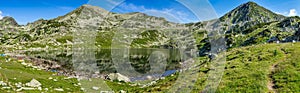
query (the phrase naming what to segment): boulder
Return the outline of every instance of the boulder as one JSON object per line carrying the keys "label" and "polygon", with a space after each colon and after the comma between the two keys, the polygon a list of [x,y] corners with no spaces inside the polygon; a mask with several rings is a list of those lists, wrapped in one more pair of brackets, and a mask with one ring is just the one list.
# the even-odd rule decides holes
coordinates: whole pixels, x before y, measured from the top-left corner
{"label": "boulder", "polygon": [[109,79],[114,80],[122,81],[129,82],[131,81],[130,78],[127,77],[119,73],[112,73],[108,75]]}
{"label": "boulder", "polygon": [[33,87],[40,87],[42,84],[38,81],[36,79],[32,79],[30,82],[26,83],[26,86]]}
{"label": "boulder", "polygon": [[93,86],[92,89],[95,90],[99,90],[99,87],[97,87]]}
{"label": "boulder", "polygon": [[56,88],[53,90],[60,91],[62,91],[60,92],[64,91],[62,88]]}

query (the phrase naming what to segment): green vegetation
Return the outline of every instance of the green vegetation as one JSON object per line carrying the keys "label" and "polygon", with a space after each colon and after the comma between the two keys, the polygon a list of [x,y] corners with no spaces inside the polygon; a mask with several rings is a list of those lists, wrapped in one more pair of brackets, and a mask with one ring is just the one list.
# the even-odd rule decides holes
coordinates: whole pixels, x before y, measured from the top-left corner
{"label": "green vegetation", "polygon": [[[100,73],[112,73],[116,71],[111,60],[111,50],[103,50],[119,46],[119,45],[112,46],[113,40],[114,36],[123,40],[115,41],[124,44],[130,44],[131,48],[177,48],[180,40],[186,40],[181,45],[196,44],[200,54],[199,60],[201,64],[197,66],[199,75],[192,92],[197,93],[205,88],[206,80],[210,71],[211,60],[207,55],[210,50],[210,46],[207,27],[211,26],[210,21],[184,24],[175,24],[159,18],[140,13],[133,13],[123,14],[111,13],[103,23],[95,23],[96,26],[86,27],[77,23],[101,16],[104,10],[87,5],[85,5],[64,16],[49,20],[40,20],[25,26],[20,26],[11,18],[7,17],[0,21],[0,48],[5,47],[5,52],[18,52],[13,49],[23,50],[27,50],[26,55],[58,62],[64,69],[72,69],[72,53],[68,51],[74,46],[72,45],[82,41],[74,42],[74,38],[94,40],[91,44],[96,46],[87,46],[101,51],[93,51],[95,54],[97,65],[100,69]],[[228,46],[225,70],[216,93],[233,93],[237,92],[241,93],[248,92],[260,93],[273,92],[300,92],[300,56],[300,43],[281,43],[284,42],[290,42],[299,41],[300,25],[300,17],[286,17],[274,13],[260,6],[253,2],[249,2],[240,6],[221,17],[220,20],[212,24],[214,26],[221,26],[218,30],[224,31],[227,45]],[[19,89],[14,83],[20,83],[25,84],[34,78],[42,84],[42,90],[22,90],[19,92],[33,93],[48,92],[56,93],[55,88],[60,88],[66,92],[82,92],[78,83],[82,84],[86,91],[91,91],[96,92],[96,90],[91,88],[97,85],[100,89],[107,89],[107,86],[100,86],[105,83],[115,92],[125,91],[128,92],[167,92],[169,88],[173,85],[179,76],[178,72],[170,76],[154,81],[122,82],[124,81],[95,79],[87,80],[78,80],[74,78],[68,79],[64,76],[58,76],[54,73],[36,69],[31,66],[27,66],[13,58],[7,56],[5,57],[0,57],[0,80],[9,85],[0,85],[0,92],[15,92]],[[146,73],[150,68],[148,57],[142,54],[150,51],[135,50],[143,56],[130,56],[131,65],[139,72]],[[179,63],[182,57],[174,56],[168,60],[168,65],[167,69],[179,68]],[[90,31],[95,31],[95,35],[91,35],[79,37],[73,37],[75,31],[81,31],[83,27]],[[187,26],[192,31],[178,31],[172,28],[173,27]],[[76,34],[88,34],[84,32],[79,32]],[[132,39],[131,43],[123,38],[128,39]],[[137,31],[142,31],[142,33],[137,35]],[[143,22],[147,22],[147,26],[144,26]],[[150,27],[152,29],[146,29],[142,27]],[[28,64],[32,62],[24,60]],[[42,49],[35,51],[28,51],[31,50]],[[145,84],[151,84],[147,86],[142,86]],[[123,29],[119,32],[118,33],[118,29]],[[80,16],[81,13],[87,13]],[[218,36],[213,39],[219,39]],[[174,52],[170,55],[178,53]],[[89,36],[96,36],[94,38]]]}
{"label": "green vegetation", "polygon": [[[300,47],[300,43],[292,44],[294,43],[288,43],[284,44],[265,44],[259,45],[240,48],[236,48],[232,49],[227,52],[227,66],[226,64],[224,75],[220,84],[217,91],[218,92],[271,92],[273,91],[268,89],[268,82],[275,82],[275,86],[269,86],[274,88],[274,91],[281,92],[294,92],[299,91],[299,81],[300,79],[298,74],[300,73],[297,69],[295,63],[299,65],[299,61],[294,60],[297,56],[292,57],[288,55],[300,55],[293,52],[292,54],[282,50],[294,50]],[[276,70],[275,72],[271,72],[274,67]],[[285,65],[292,65],[292,67],[288,67]],[[273,81],[274,77],[276,79]]]}
{"label": "green vegetation", "polygon": [[[31,68],[33,67],[23,65],[15,59],[8,57],[0,57],[0,68],[1,66],[0,73],[0,81],[2,81],[8,84],[7,86],[1,86],[0,84],[0,92],[3,93],[9,92],[13,92],[19,89],[15,84],[21,82],[19,83],[23,83],[22,87],[26,87],[24,84],[27,83],[31,81],[29,80],[35,79],[39,81],[42,85],[41,86],[42,90],[34,89],[36,90],[22,90],[19,92],[34,93],[39,93],[44,92],[51,93],[55,93],[60,92],[53,89],[58,88],[60,88],[64,90],[64,92],[72,92],[79,93],[80,91],[80,87],[74,85],[78,83],[77,79],[73,78],[70,78],[70,79],[64,76],[57,76],[56,73],[49,72],[41,70],[35,69],[37,68]],[[5,89],[2,87],[10,87],[10,89]],[[30,63],[30,62],[25,60],[26,63]],[[6,61],[9,59],[11,59],[10,61]],[[55,78],[58,81],[54,81]],[[50,77],[54,79],[52,79],[49,79]]]}
{"label": "green vegetation", "polygon": [[67,43],[67,41],[72,42],[73,40],[73,36],[63,36],[55,39],[57,40],[55,41],[62,43]]}
{"label": "green vegetation", "polygon": [[[131,46],[134,47],[136,47],[140,45],[148,45],[154,42],[158,42],[163,39],[161,38],[165,36],[160,37],[160,35],[164,35],[159,32],[160,31],[154,30],[147,30],[149,31],[145,31],[138,35],[138,37],[142,37],[140,38],[135,39],[131,42]],[[150,47],[148,46],[141,46],[144,47]]]}
{"label": "green vegetation", "polygon": [[288,48],[283,48],[283,51],[287,54],[284,54],[288,57],[277,64],[275,64],[275,70],[272,74],[272,79],[275,81],[273,81],[275,84],[274,88],[279,92],[299,92],[300,90],[300,58],[299,56],[300,52],[300,48],[299,44],[291,45],[289,44]]}

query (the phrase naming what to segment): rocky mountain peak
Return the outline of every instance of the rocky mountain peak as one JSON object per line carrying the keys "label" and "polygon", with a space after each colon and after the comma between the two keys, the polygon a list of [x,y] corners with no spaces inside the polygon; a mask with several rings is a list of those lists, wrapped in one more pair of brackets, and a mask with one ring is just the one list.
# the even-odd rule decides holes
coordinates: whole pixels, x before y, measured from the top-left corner
{"label": "rocky mountain peak", "polygon": [[14,18],[6,16],[5,18],[4,16],[4,18],[0,20],[0,23],[4,23],[6,25],[18,26],[18,24],[15,20]]}
{"label": "rocky mountain peak", "polygon": [[98,17],[104,18],[106,15],[110,13],[110,12],[104,9],[99,7],[86,4],[84,5],[83,5],[69,13],[63,16],[61,16],[53,20],[56,20],[60,22],[65,22],[67,21],[69,23],[72,21],[79,19],[87,19],[91,18]]}
{"label": "rocky mountain peak", "polygon": [[246,22],[255,21],[256,25],[258,23],[263,23],[275,21],[279,21],[284,19],[284,16],[274,13],[271,11],[261,6],[254,2],[250,2],[252,1],[245,3],[239,6],[231,11],[220,18],[222,20],[220,21],[225,21],[234,24],[241,24]]}
{"label": "rocky mountain peak", "polygon": [[96,12],[103,13],[108,13],[108,11],[100,7],[86,4],[83,5],[79,8],[85,8],[93,10]]}

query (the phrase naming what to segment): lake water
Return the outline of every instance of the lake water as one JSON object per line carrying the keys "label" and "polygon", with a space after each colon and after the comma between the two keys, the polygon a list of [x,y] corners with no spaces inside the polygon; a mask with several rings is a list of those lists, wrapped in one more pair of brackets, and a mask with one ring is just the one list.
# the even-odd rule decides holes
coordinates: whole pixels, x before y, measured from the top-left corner
{"label": "lake water", "polygon": [[[172,71],[180,68],[181,65],[178,63],[181,62],[183,58],[182,53],[177,49],[129,49],[128,56],[128,58],[132,67],[138,72],[142,74],[144,74],[150,71],[151,70],[150,61],[151,59],[158,60],[152,55],[156,56],[154,52],[158,52],[163,54],[164,56],[159,58],[164,58],[167,64],[166,63],[165,71]],[[73,69],[73,64],[72,59],[74,56],[73,51],[61,50],[49,50],[45,51],[30,51],[26,52],[26,54],[32,56],[56,61],[64,67],[69,69]],[[93,52],[96,55],[92,55],[90,56],[94,56],[93,63],[94,61],[97,65],[98,71],[103,74],[105,74],[114,73],[118,71],[115,68],[112,56],[112,51],[115,52],[120,50],[104,49],[100,49]],[[119,58],[114,58],[117,59]]]}

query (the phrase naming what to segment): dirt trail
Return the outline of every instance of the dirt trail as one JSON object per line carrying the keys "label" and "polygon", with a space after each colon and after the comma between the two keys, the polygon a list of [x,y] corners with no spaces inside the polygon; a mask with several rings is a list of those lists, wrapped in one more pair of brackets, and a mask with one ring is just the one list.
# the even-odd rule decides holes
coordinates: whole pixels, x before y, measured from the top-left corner
{"label": "dirt trail", "polygon": [[270,92],[275,93],[276,93],[274,87],[275,86],[274,82],[272,78],[272,75],[275,71],[276,67],[278,63],[279,62],[276,63],[271,66],[270,65],[269,71],[270,71],[268,76],[269,78],[267,86]]}
{"label": "dirt trail", "polygon": [[286,55],[288,54],[283,51],[284,53],[283,58],[274,63],[269,67],[268,82],[267,87],[269,90],[269,92],[273,93],[277,93],[274,88],[275,84],[274,85],[274,81],[272,77],[275,72],[276,69],[279,63],[286,61],[287,56]]}

